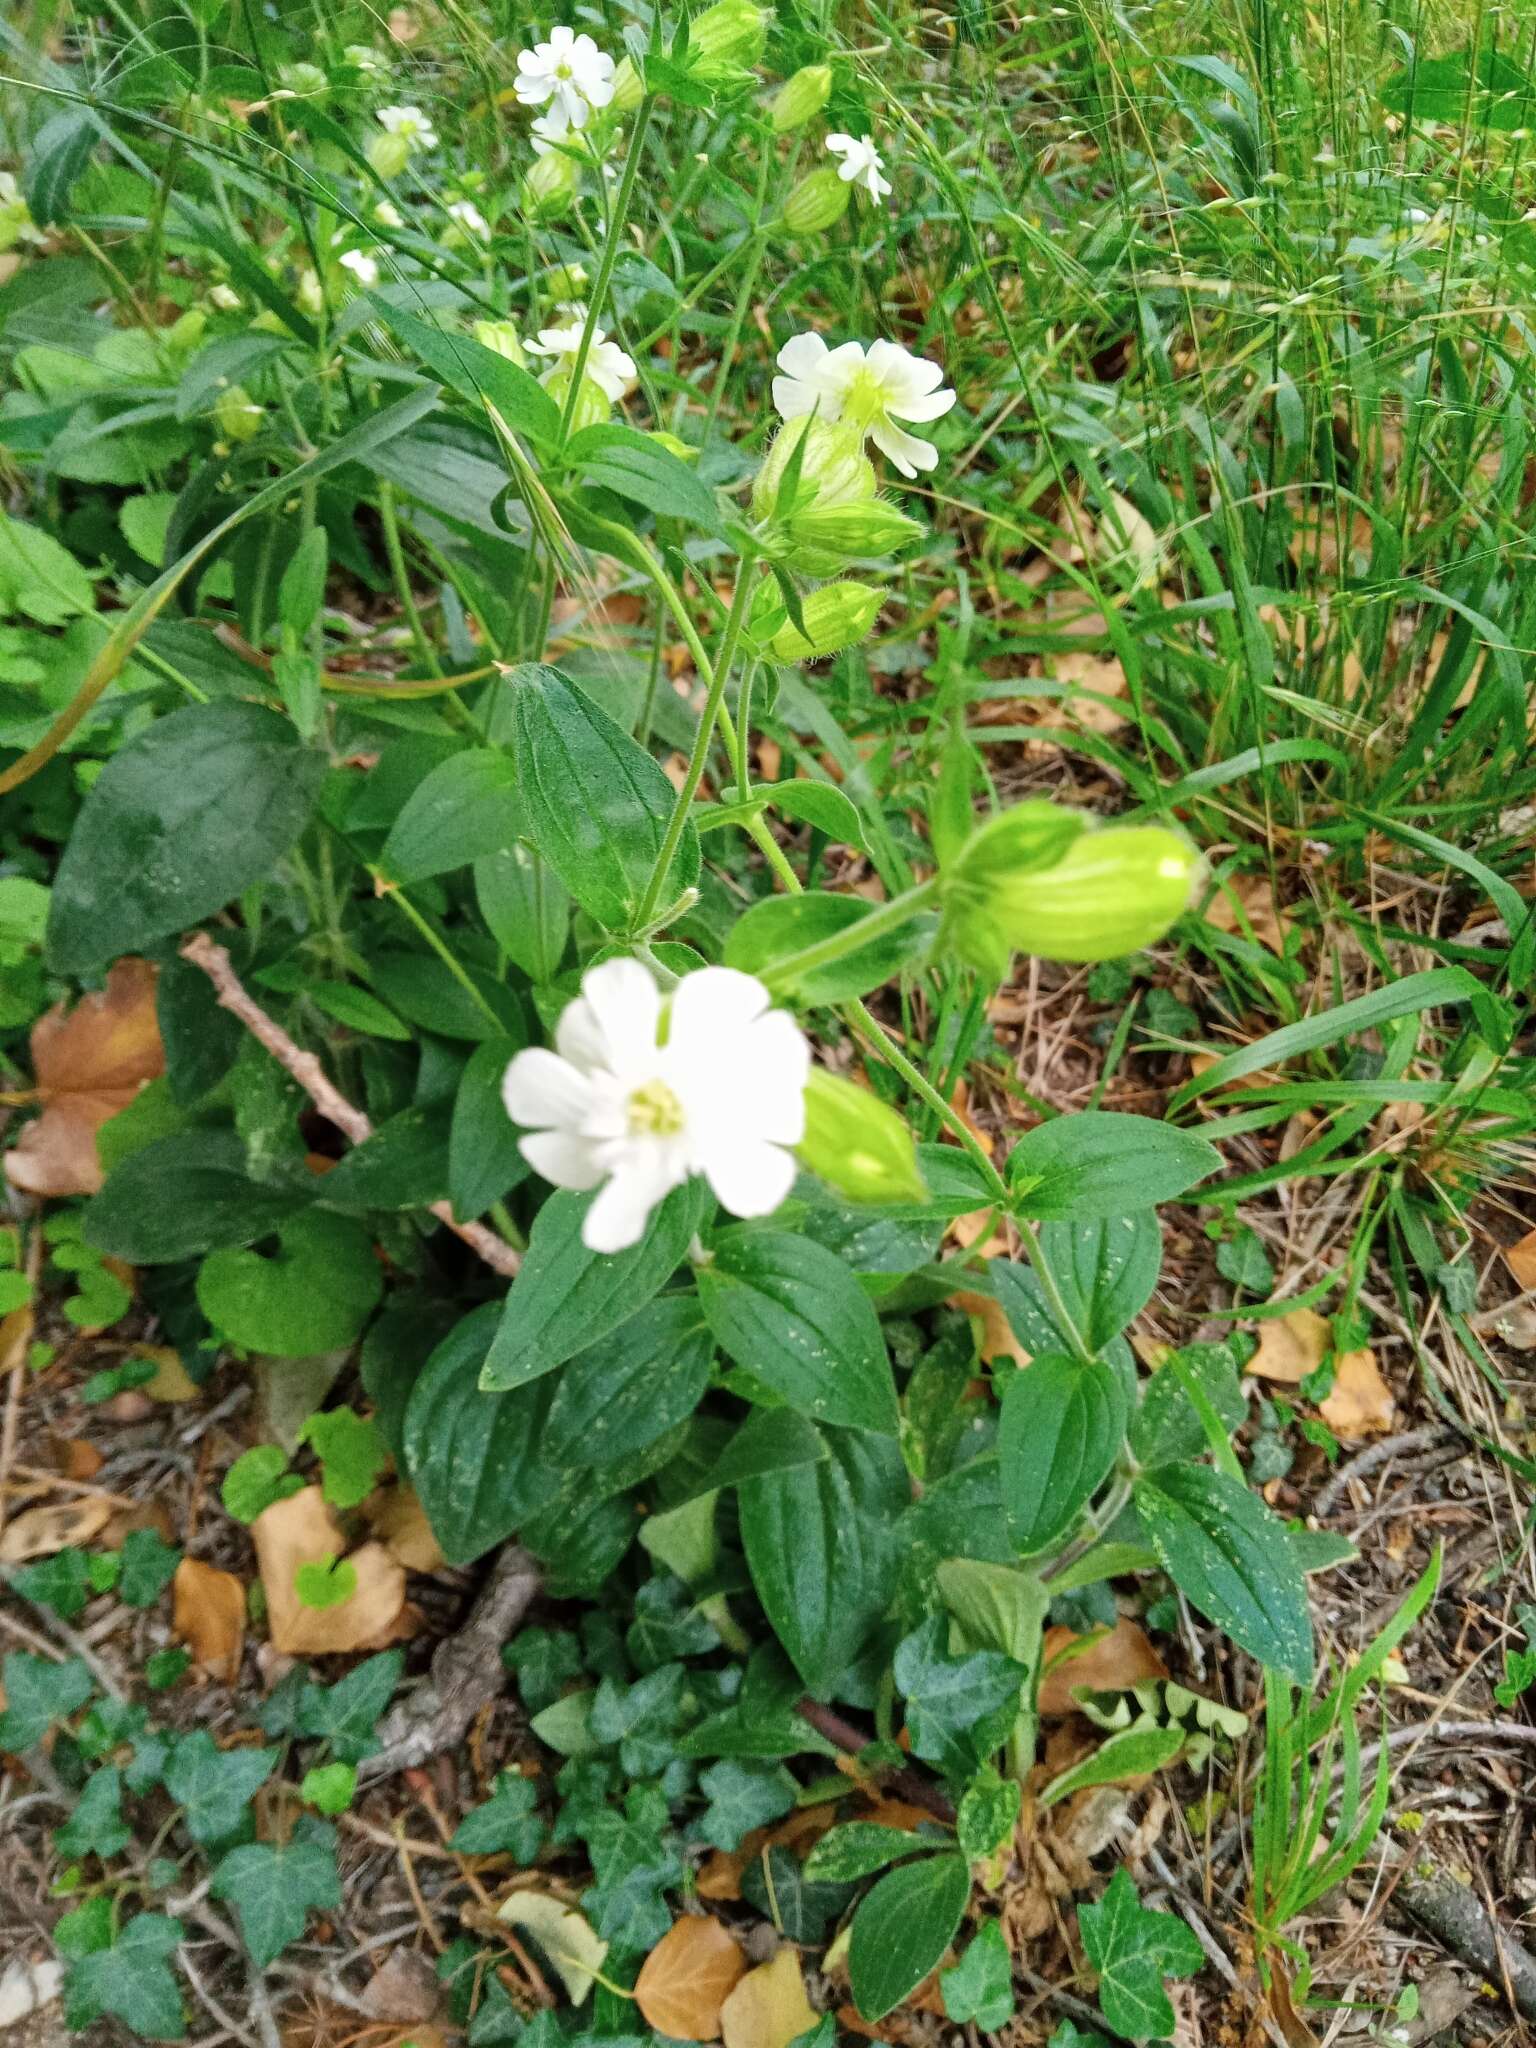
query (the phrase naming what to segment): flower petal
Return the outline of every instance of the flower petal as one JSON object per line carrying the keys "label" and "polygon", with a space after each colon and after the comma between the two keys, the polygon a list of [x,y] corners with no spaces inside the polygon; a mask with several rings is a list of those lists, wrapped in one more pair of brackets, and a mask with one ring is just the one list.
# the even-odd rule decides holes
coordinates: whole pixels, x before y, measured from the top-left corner
{"label": "flower petal", "polygon": [[635,1244],[643,1236],[650,1214],[682,1176],[669,1172],[659,1148],[637,1146],[616,1170],[591,1205],[582,1223],[582,1240],[588,1249],[601,1253],[614,1253]]}
{"label": "flower petal", "polygon": [[533,1128],[577,1128],[595,1102],[592,1087],[586,1075],[562,1056],[545,1048],[530,1048],[519,1052],[510,1062],[502,1083],[503,1102],[509,1116],[516,1125]]}
{"label": "flower petal", "polygon": [[672,997],[667,1036],[668,1051],[684,1061],[734,1047],[734,1043],[769,1007],[768,989],[756,977],[726,967],[706,967],[683,977]]}
{"label": "flower petal", "polygon": [[813,331],[807,331],[793,337],[782,346],[777,357],[778,367],[791,377],[804,379],[813,376],[828,352],[826,343],[821,335]]}
{"label": "flower petal", "polygon": [[932,444],[904,432],[886,419],[872,425],[871,437],[879,448],[888,456],[903,475],[909,478],[937,467],[938,451]]}
{"label": "flower petal", "polygon": [[631,957],[621,956],[602,963],[584,974],[580,996],[566,1009],[557,1028],[556,1043],[563,1056],[589,1068],[601,1066],[621,1075],[654,1063],[661,1001],[651,972]]}
{"label": "flower petal", "polygon": [[805,1093],[811,1066],[810,1044],[789,1013],[775,1010],[753,1022],[742,1044],[741,1066],[751,1077],[750,1089],[744,1092],[742,1104],[750,1128],[756,1136],[779,1144],[796,1145],[805,1134]]}
{"label": "flower petal", "polygon": [[592,1142],[563,1130],[544,1130],[530,1133],[519,1140],[519,1147],[530,1166],[546,1180],[558,1187],[581,1191],[596,1187],[603,1180],[605,1172]]}
{"label": "flower petal", "polygon": [[778,1208],[791,1190],[797,1169],[792,1154],[778,1146],[759,1141],[748,1140],[721,1145],[711,1151],[704,1169],[713,1191],[727,1210],[740,1217],[764,1217]]}

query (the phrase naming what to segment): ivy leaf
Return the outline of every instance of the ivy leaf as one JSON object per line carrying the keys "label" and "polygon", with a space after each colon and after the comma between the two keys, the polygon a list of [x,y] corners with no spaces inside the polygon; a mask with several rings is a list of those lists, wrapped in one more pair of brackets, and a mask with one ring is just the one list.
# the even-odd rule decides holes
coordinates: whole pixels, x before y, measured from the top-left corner
{"label": "ivy leaf", "polygon": [[699,1823],[699,1836],[713,1847],[728,1852],[736,1849],[746,1834],[783,1816],[794,1807],[800,1787],[782,1764],[728,1759],[715,1763],[700,1775],[700,1787],[710,1802]]}
{"label": "ivy leaf", "polygon": [[39,1743],[54,1721],[66,1717],[85,1703],[93,1689],[91,1674],[84,1663],[76,1658],[59,1663],[23,1652],[8,1653],[0,1666],[0,1681],[4,1688],[6,1707],[0,1715],[0,1749],[20,1754]]}
{"label": "ivy leaf", "polygon": [[224,1841],[240,1828],[248,1802],[272,1773],[280,1759],[277,1749],[219,1749],[207,1729],[198,1729],[178,1739],[162,1780],[169,1794],[183,1807],[186,1826],[195,1841],[206,1844]]}
{"label": "ivy leaf", "polygon": [[791,1943],[810,1944],[820,1943],[830,1923],[841,1915],[853,1893],[851,1885],[806,1879],[805,1870],[796,1855],[781,1845],[776,1845],[747,1865],[741,1880],[743,1898],[776,1924]]}
{"label": "ivy leaf", "polygon": [[77,1859],[93,1853],[105,1860],[120,1853],[132,1840],[132,1831],[121,1819],[122,1778],[118,1767],[109,1765],[95,1771],[87,1780],[78,1801],[68,1820],[54,1832],[54,1843],[61,1855]]}
{"label": "ivy leaf", "polygon": [[1144,1908],[1127,1869],[1120,1867],[1098,1904],[1083,1904],[1077,1911],[1085,1954],[1100,1976],[1098,2003],[1111,2029],[1128,2039],[1163,2038],[1173,2031],[1175,2016],[1162,1979],[1190,1975],[1200,1968],[1205,1960],[1199,1941],[1189,1927],[1174,1915]]}
{"label": "ivy leaf", "polygon": [[287,1844],[255,1843],[229,1850],[217,1866],[210,1887],[212,1895],[232,1902],[248,1950],[257,1967],[265,1969],[284,1948],[303,1934],[310,1908],[333,1909],[341,1903],[341,1889],[336,1866],[333,1830],[321,1822],[308,1822]]}
{"label": "ivy leaf", "polygon": [[389,1452],[376,1423],[347,1406],[310,1415],[299,1429],[299,1441],[310,1445],[323,1466],[322,1490],[325,1501],[340,1510],[356,1507],[369,1496],[389,1461]]}
{"label": "ivy leaf", "polygon": [[524,1629],[502,1649],[502,1661],[509,1672],[515,1674],[524,1707],[530,1716],[553,1704],[561,1695],[567,1681],[579,1677],[584,1669],[577,1637],[570,1631],[533,1626]]}
{"label": "ivy leaf", "polygon": [[619,1948],[648,1951],[668,1932],[674,1917],[662,1894],[683,1880],[683,1864],[665,1831],[666,1803],[649,1798],[645,1786],[632,1789],[623,1816],[608,1808],[593,1816],[584,1831],[598,1883],[584,1894],[581,1903],[598,1934]]}
{"label": "ivy leaf", "polygon": [[181,1922],[158,1914],[139,1914],[127,1922],[115,1942],[76,1957],[67,1970],[65,1993],[67,2023],[72,2030],[81,2031],[103,2016],[114,2016],[139,2035],[155,2040],[181,2040],[186,2031],[179,1987],[167,1961],[184,1936]]}
{"label": "ivy leaf", "polygon": [[907,1720],[915,1755],[940,1765],[951,1777],[966,1777],[1001,1743],[1019,1710],[1020,1689],[1028,1675],[1023,1667],[1000,1652],[987,1650],[955,1658],[948,1653],[948,1620],[936,1616],[901,1641],[894,1659],[894,1678],[907,1703]]}
{"label": "ivy leaf", "polygon": [[329,1554],[322,1559],[306,1561],[298,1566],[294,1575],[294,1591],[301,1606],[321,1611],[343,1604],[354,1596],[358,1584],[356,1567],[348,1561]]}
{"label": "ivy leaf", "polygon": [[336,1761],[357,1764],[378,1750],[377,1726],[399,1682],[404,1660],[402,1651],[392,1650],[373,1655],[336,1684],[328,1688],[307,1684],[298,1706],[297,1729],[302,1735],[327,1741]]}
{"label": "ivy leaf", "polygon": [[347,1810],[351,1805],[356,1789],[356,1768],[349,1763],[333,1762],[307,1770],[301,1784],[301,1796],[305,1802],[326,1815],[333,1815]]}
{"label": "ivy leaf", "polygon": [[222,1505],[233,1519],[249,1525],[268,1507],[302,1489],[304,1482],[300,1474],[288,1472],[289,1459],[286,1452],[276,1444],[256,1445],[239,1456],[226,1473],[221,1490]]}
{"label": "ivy leaf", "polygon": [[166,1544],[155,1529],[132,1530],[125,1538],[122,1549],[122,1567],[117,1586],[118,1595],[126,1604],[145,1609],[155,1602],[173,1577],[183,1554],[180,1550]]}
{"label": "ivy leaf", "polygon": [[88,1560],[81,1550],[70,1547],[16,1570],[12,1582],[16,1591],[29,1600],[47,1607],[62,1619],[69,1620],[83,1610],[94,1589]]}
{"label": "ivy leaf", "polygon": [[994,2032],[1014,2016],[1015,2004],[1012,1986],[1013,1962],[999,1922],[990,1919],[983,1925],[955,1966],[940,1973],[940,1984],[946,2015],[958,2023],[972,2022],[984,2032]]}
{"label": "ivy leaf", "polygon": [[545,1824],[535,1811],[539,1794],[535,1783],[511,1770],[500,1773],[491,1799],[465,1816],[455,1831],[448,1846],[456,1852],[469,1855],[508,1854],[520,1865],[529,1865],[537,1855],[545,1834]]}

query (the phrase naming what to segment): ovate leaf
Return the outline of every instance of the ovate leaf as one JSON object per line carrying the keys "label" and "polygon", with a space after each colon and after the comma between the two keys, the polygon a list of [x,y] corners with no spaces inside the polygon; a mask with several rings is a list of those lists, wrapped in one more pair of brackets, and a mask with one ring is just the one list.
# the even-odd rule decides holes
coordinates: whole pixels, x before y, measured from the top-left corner
{"label": "ovate leaf", "polygon": [[865,2020],[877,2021],[908,1997],[942,1958],[958,1931],[970,1894],[970,1868],[959,1854],[943,1853],[901,1866],[881,1878],[858,1908],[853,1921],[847,1960],[854,2003]]}
{"label": "ovate leaf", "polygon": [[1086,1364],[1060,1353],[1035,1358],[1028,1367],[1010,1372],[1004,1380],[999,1446],[1005,1508],[1010,1535],[1021,1555],[1041,1552],[1067,1532],[1111,1468],[1124,1441],[1128,1417],[1126,1396],[1118,1375],[1105,1363]]}

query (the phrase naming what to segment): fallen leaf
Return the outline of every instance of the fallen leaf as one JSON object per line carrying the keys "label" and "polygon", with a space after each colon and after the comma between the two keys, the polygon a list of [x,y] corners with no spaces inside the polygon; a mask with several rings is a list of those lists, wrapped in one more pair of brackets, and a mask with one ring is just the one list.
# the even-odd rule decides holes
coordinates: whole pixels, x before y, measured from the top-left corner
{"label": "fallen leaf", "polygon": [[416,1493],[406,1484],[378,1489],[362,1507],[371,1532],[406,1570],[421,1573],[434,1573],[444,1568],[446,1561]]}
{"label": "fallen leaf", "polygon": [[[1039,1713],[1056,1717],[1075,1711],[1074,1689],[1085,1687],[1095,1691],[1116,1691],[1168,1676],[1166,1667],[1141,1626],[1122,1616],[1111,1629],[1086,1638],[1061,1625],[1047,1630],[1043,1642],[1044,1673],[1039,1692]],[[1071,1656],[1064,1654],[1080,1642],[1086,1646]]]}
{"label": "fallen leaf", "polygon": [[189,1557],[182,1557],[173,1577],[173,1633],[190,1647],[195,1667],[226,1683],[233,1683],[238,1672],[243,1648],[246,1605],[245,1587],[234,1574]]}
{"label": "fallen leaf", "polygon": [[573,2005],[584,2002],[609,1949],[578,1910],[551,1896],[522,1889],[511,1894],[498,1909],[498,1918],[532,1937],[559,1976]]}
{"label": "fallen leaf", "polygon": [[0,1973],[0,2033],[15,2026],[54,2002],[61,1996],[65,1967],[54,1959],[29,1962],[19,1956],[12,1959]]}
{"label": "fallen leaf", "polygon": [[[268,1608],[270,1641],[278,1651],[293,1655],[333,1654],[366,1648],[395,1627],[404,1608],[405,1572],[381,1542],[370,1541],[347,1554],[342,1529],[324,1502],[319,1486],[311,1486],[265,1509],[250,1527]],[[294,1578],[303,1564],[321,1565],[344,1555],[355,1574],[356,1585],[348,1598],[324,1609],[305,1606],[298,1597]]]}
{"label": "fallen leaf", "polygon": [[104,1453],[86,1439],[51,1436],[49,1442],[50,1462],[60,1475],[73,1481],[84,1482],[94,1479],[105,1462]]}
{"label": "fallen leaf", "polygon": [[35,1310],[30,1301],[0,1317],[0,1376],[8,1375],[23,1364],[35,1333]]}
{"label": "fallen leaf", "polygon": [[1075,686],[1075,693],[1060,706],[1067,721],[1083,730],[1103,735],[1112,734],[1128,723],[1128,713],[1099,699],[1124,697],[1128,682],[1121,661],[1076,650],[1054,655],[1047,663],[1048,673],[1057,681]]}
{"label": "fallen leaf", "polygon": [[1503,1258],[1514,1280],[1522,1291],[1536,1291],[1536,1229],[1532,1229],[1514,1244],[1504,1249]]}
{"label": "fallen leaf", "polygon": [[1016,1366],[1028,1366],[1030,1355],[1017,1338],[999,1302],[992,1296],[969,1291],[959,1291],[948,1298],[948,1305],[960,1309],[973,1319],[973,1327],[977,1327],[977,1351],[981,1360],[990,1364],[1000,1358],[1010,1359]]}
{"label": "fallen leaf", "polygon": [[130,1359],[148,1361],[156,1367],[154,1378],[142,1383],[142,1391],[153,1400],[165,1403],[174,1403],[198,1398],[201,1390],[188,1373],[177,1350],[169,1346],[135,1345],[129,1355]]}
{"label": "fallen leaf", "polygon": [[83,997],[71,1012],[59,1003],[38,1021],[31,1034],[32,1064],[43,1113],[27,1126],[5,1157],[6,1175],[16,1187],[34,1195],[55,1196],[97,1193],[104,1179],[95,1141],[101,1125],[129,1105],[144,1084],[164,1073],[164,1056],[155,1009],[156,968],[146,960],[129,956],[113,964],[102,992]]}
{"label": "fallen leaf", "polygon": [[[1369,1347],[1341,1354],[1336,1361],[1334,1386],[1318,1406],[1322,1418],[1340,1438],[1351,1439],[1387,1432],[1395,1418],[1395,1402]],[[1296,1386],[1320,1366],[1333,1341],[1328,1321],[1305,1306],[1258,1325],[1258,1347],[1247,1369],[1274,1383]]]}
{"label": "fallen leaf", "polygon": [[360,2002],[370,2017],[379,2021],[417,2027],[433,2020],[441,2004],[441,1989],[430,1958],[416,1950],[397,1948],[387,1957],[363,1991]]}
{"label": "fallen leaf", "polygon": [[720,2013],[720,2029],[725,2048],[788,2048],[788,2044],[815,2026],[819,2017],[807,1999],[800,1962],[794,1950],[786,1945],[771,1960],[745,1973],[725,2000]]}
{"label": "fallen leaf", "polygon": [[746,1961],[738,1944],[722,1925],[713,1918],[690,1916],[678,1920],[647,1957],[634,1987],[636,2003],[647,2024],[673,2039],[711,2042],[719,2037],[722,2005],[746,1970]]}
{"label": "fallen leaf", "polygon": [[117,1509],[113,1500],[107,1496],[87,1495],[63,1502],[30,1507],[8,1522],[0,1539],[0,1564],[17,1564],[91,1542],[111,1522]]}
{"label": "fallen leaf", "polygon": [[1271,881],[1266,875],[1243,873],[1230,876],[1220,883],[1204,913],[1206,921],[1215,928],[1230,933],[1252,938],[1278,956],[1283,954],[1288,920],[1277,901]]}

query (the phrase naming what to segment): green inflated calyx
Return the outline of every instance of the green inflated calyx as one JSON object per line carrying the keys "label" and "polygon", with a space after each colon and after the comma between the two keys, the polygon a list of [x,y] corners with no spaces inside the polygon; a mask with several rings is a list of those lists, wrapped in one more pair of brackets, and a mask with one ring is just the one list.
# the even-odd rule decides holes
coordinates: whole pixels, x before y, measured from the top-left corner
{"label": "green inflated calyx", "polygon": [[801,607],[804,632],[791,620],[781,601],[769,600],[760,614],[755,606],[753,626],[765,653],[774,663],[787,664],[817,660],[858,644],[868,635],[885,600],[883,592],[851,579],[826,585],[804,596]]}
{"label": "green inflated calyx", "polygon": [[790,234],[796,236],[822,232],[836,223],[846,213],[851,199],[852,184],[841,179],[836,171],[824,167],[813,170],[798,182],[785,201],[781,217],[782,226]]}
{"label": "green inflated calyx", "polygon": [[805,1093],[806,1134],[796,1149],[800,1161],[813,1173],[851,1201],[859,1203],[922,1202],[928,1193],[919,1168],[913,1135],[902,1118],[866,1088],[820,1068],[813,1068]]}
{"label": "green inflated calyx", "polygon": [[751,505],[767,552],[801,575],[830,577],[854,560],[887,555],[923,534],[922,526],[879,497],[876,476],[857,431],[844,425],[808,416],[791,421],[778,435],[754,483]]}
{"label": "green inflated calyx", "polygon": [[770,104],[770,120],[775,134],[785,134],[802,128],[819,114],[829,99],[833,81],[832,69],[826,63],[802,66],[782,86]]}

